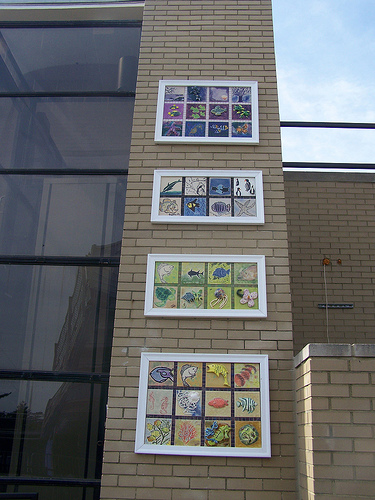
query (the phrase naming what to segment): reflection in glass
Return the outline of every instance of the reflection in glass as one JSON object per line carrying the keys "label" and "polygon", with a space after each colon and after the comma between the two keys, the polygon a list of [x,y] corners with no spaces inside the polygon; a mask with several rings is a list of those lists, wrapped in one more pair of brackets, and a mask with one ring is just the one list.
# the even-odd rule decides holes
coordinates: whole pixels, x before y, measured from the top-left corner
{"label": "reflection in glass", "polygon": [[0,177],[0,254],[28,255],[77,256],[109,256],[118,255],[119,248],[113,243],[120,242],[122,235],[126,185],[126,176],[80,176],[5,175]]}
{"label": "reflection in glass", "polygon": [[47,486],[36,484],[28,485],[23,486],[17,485],[9,485],[2,488],[0,484],[0,492],[4,491],[8,492],[21,492],[28,493],[33,492],[38,493],[38,500],[98,500],[100,496],[100,488],[98,484],[98,488],[77,486],[73,487],[52,485],[54,486]]}
{"label": "reflection in glass", "polygon": [[118,273],[118,268],[57,266],[0,265],[0,314],[1,336],[0,365],[1,369],[47,370],[85,372],[109,372],[110,353]]}
{"label": "reflection in glass", "polygon": [[1,380],[0,385],[0,447],[1,452],[0,475],[10,476],[37,477],[97,478],[100,471],[100,460],[97,464],[97,453],[101,454],[103,437],[99,428],[99,406],[106,389],[99,384],[84,384],[68,382],[48,382]]}
{"label": "reflection in glass", "polygon": [[[108,373],[109,369],[118,271],[117,267],[76,266],[78,257],[112,257],[120,255],[126,187],[125,171],[128,166],[136,79],[140,36],[140,27],[107,26],[103,27],[9,27],[0,29],[0,162],[0,254],[13,256],[13,264],[0,265],[0,369],[8,372],[0,382],[0,472],[9,482],[0,484],[0,492],[39,492],[39,500],[98,500],[107,385],[93,384],[90,372]],[[65,257],[67,265],[19,265],[19,256]],[[71,481],[72,486],[40,485],[38,479]],[[87,383],[65,382],[79,377]],[[43,376],[55,380],[51,382],[36,381]],[[94,482],[87,486],[82,484],[83,479]],[[24,478],[31,482],[22,485]]]}
{"label": "reflection in glass", "polygon": [[97,97],[93,98],[63,97],[35,97],[31,98],[0,98],[0,167],[8,169],[123,169],[127,167],[129,155],[134,101],[134,97]]}
{"label": "reflection in glass", "polygon": [[[52,27],[11,29],[3,28],[0,32],[0,91],[43,91],[47,92],[64,91],[115,91],[120,90],[135,91],[135,82],[137,71],[141,27],[106,27],[56,28]],[[120,81],[126,81],[125,87]],[[124,80],[121,70],[126,75]],[[121,69],[125,61],[125,68]]]}

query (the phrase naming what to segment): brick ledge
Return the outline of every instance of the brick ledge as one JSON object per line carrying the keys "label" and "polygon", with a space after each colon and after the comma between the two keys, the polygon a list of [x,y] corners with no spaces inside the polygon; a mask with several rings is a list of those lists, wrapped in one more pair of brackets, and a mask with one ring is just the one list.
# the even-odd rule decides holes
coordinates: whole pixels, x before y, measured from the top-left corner
{"label": "brick ledge", "polygon": [[375,357],[375,344],[338,344],[316,343],[308,344],[294,357],[294,367],[296,368],[310,357]]}

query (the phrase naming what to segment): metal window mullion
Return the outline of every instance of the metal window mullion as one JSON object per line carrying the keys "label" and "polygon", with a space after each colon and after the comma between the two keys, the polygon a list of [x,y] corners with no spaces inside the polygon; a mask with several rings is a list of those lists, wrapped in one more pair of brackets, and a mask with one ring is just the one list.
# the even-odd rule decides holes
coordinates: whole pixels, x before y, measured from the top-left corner
{"label": "metal window mullion", "polygon": [[135,92],[131,91],[55,91],[51,92],[45,91],[0,91],[0,98],[30,98],[34,99],[45,98],[96,98],[104,97],[125,98],[135,98]]}
{"label": "metal window mullion", "polygon": [[0,169],[0,174],[5,175],[54,175],[63,176],[74,175],[91,176],[96,175],[100,176],[107,175],[125,175],[128,173],[128,169],[100,169],[96,170],[88,169],[87,170],[83,169],[63,168],[65,169],[37,169],[20,168],[16,169]]}
{"label": "metal window mullion", "polygon": [[105,373],[70,372],[58,372],[34,370],[0,370],[0,380],[9,380],[32,381],[66,382],[87,383],[93,383],[108,384],[109,380],[109,374]]}
{"label": "metal window mullion", "polygon": [[55,256],[26,256],[4,255],[0,255],[0,264],[17,265],[43,265],[68,266],[99,267],[118,267],[120,263],[120,257],[115,256],[101,257],[87,257],[71,256],[67,257]]}

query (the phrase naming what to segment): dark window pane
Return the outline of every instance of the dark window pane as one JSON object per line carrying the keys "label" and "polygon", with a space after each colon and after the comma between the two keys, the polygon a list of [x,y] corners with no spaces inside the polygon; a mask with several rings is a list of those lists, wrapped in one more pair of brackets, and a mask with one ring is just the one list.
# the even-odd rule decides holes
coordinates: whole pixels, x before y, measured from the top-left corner
{"label": "dark window pane", "polygon": [[60,169],[64,168],[105,169],[124,169],[128,165],[134,101],[133,97],[119,98],[110,97],[92,98],[56,98],[0,98],[0,169]]}
{"label": "dark window pane", "polygon": [[54,266],[0,265],[0,333],[1,337],[0,364],[1,369],[48,370],[78,372],[108,372],[116,294],[118,268]]}
{"label": "dark window pane", "polygon": [[[0,474],[7,483],[0,482],[0,492],[39,492],[39,500],[99,500],[99,486],[84,486],[79,480],[100,480],[107,384],[80,383],[76,380],[94,380],[81,372],[109,373],[118,270],[115,266],[76,266],[78,257],[119,256],[123,225],[127,169],[129,156],[134,97],[123,97],[116,91],[135,92],[140,28],[116,27],[79,28],[74,27],[0,29],[0,167],[3,171],[0,177],[0,254],[13,255],[13,264],[0,265],[0,369],[9,371],[0,382]],[[16,256],[35,256],[63,256],[70,265],[20,265],[15,263]],[[73,486],[52,484],[54,478],[73,481]],[[71,175],[70,169],[87,170],[87,174]],[[37,485],[37,478],[51,480],[50,485]],[[94,175],[98,169],[107,170],[109,175]],[[28,170],[27,174],[14,175],[14,170]],[[22,484],[23,479],[33,479],[29,484]],[[41,382],[47,376],[55,382]],[[74,93],[63,98],[59,93]],[[113,174],[112,170],[122,171],[121,175]],[[20,96],[8,96],[9,91]],[[21,375],[18,370],[28,370]]]}
{"label": "dark window pane", "polygon": [[21,175],[2,175],[0,179],[0,254],[28,255],[81,256],[112,256],[119,255],[119,243],[122,236],[126,186],[126,176],[103,176],[87,175],[63,176]]}
{"label": "dark window pane", "polygon": [[[22,486],[18,485],[0,486],[0,492],[6,491],[7,492],[25,492],[25,494],[33,492],[38,494],[38,500],[99,500],[100,496],[100,487],[98,486],[97,488],[76,486],[76,487],[53,485],[55,486],[44,486],[36,484]],[[25,499],[30,497],[25,497]]]}
{"label": "dark window pane", "polygon": [[48,92],[61,91],[135,91],[140,35],[141,27],[106,27],[60,28],[47,27],[41,28],[1,29],[0,34],[0,91],[44,91]]}
{"label": "dark window pane", "polygon": [[99,421],[99,408],[107,389],[99,384],[0,380],[0,392],[3,396],[0,400],[0,431],[1,475],[32,477],[99,478],[102,452],[103,422]]}
{"label": "dark window pane", "polygon": [[[13,492],[11,493],[7,491],[8,492],[3,492],[3,490],[8,488],[6,486],[2,486],[0,485],[1,498],[3,498],[9,500],[13,500],[17,499],[24,500],[38,500],[38,493],[29,491],[31,490],[30,487],[27,491],[23,492],[16,492],[18,493]],[[9,490],[13,490],[15,488],[10,487]]]}

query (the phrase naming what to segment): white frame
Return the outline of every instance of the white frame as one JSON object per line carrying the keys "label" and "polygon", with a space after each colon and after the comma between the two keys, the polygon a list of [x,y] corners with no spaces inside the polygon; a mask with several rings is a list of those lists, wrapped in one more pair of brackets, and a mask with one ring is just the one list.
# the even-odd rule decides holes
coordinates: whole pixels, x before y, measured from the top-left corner
{"label": "white frame", "polygon": [[[267,458],[271,457],[270,407],[269,400],[269,376],[268,355],[238,354],[204,354],[186,353],[182,354],[170,353],[156,353],[142,352],[141,357],[136,432],[135,443],[135,453],[178,455],[213,456],[260,457]],[[146,431],[147,399],[149,364],[153,361],[174,361],[224,363],[260,363],[260,403],[261,441],[262,445],[258,448],[232,447],[183,446],[173,445],[154,445],[145,443]],[[232,390],[236,390],[233,385]]]}
{"label": "white frame", "polygon": [[[192,223],[233,224],[264,224],[264,209],[263,188],[262,171],[254,170],[155,170],[154,175],[152,205],[151,214],[151,222],[158,223]],[[175,176],[187,177],[232,178],[254,178],[255,182],[255,216],[243,216],[221,215],[214,216],[210,215],[201,216],[159,215],[159,206],[161,199],[161,182],[164,177],[173,177]],[[231,199],[236,199],[234,192]],[[195,197],[192,195],[185,195],[191,197]],[[176,198],[181,200],[181,197]]]}
{"label": "white frame", "polygon": [[[159,87],[156,118],[155,135],[154,140],[158,143],[166,142],[169,143],[201,143],[212,144],[216,143],[225,144],[259,144],[259,119],[258,96],[258,81],[243,81],[187,80],[159,80]],[[247,87],[251,88],[251,99],[252,113],[251,117],[252,133],[252,137],[208,137],[162,136],[162,130],[164,111],[165,97],[165,89],[167,86],[180,87],[194,86],[209,87]],[[233,120],[228,117],[229,129]],[[201,120],[208,124],[209,119]],[[186,122],[186,116],[182,120]],[[206,126],[207,134],[209,128]]]}
{"label": "white frame", "polygon": [[[265,255],[195,255],[173,254],[149,254],[147,264],[146,286],[144,316],[181,317],[188,317],[227,318],[267,318],[266,283]],[[257,263],[258,304],[258,309],[253,309],[249,307],[245,309],[211,309],[154,307],[155,265],[157,261],[191,263],[195,262],[204,263],[218,262],[229,263]],[[217,287],[226,285],[218,281]],[[205,284],[207,287],[211,285]],[[247,286],[242,284],[243,287]]]}

